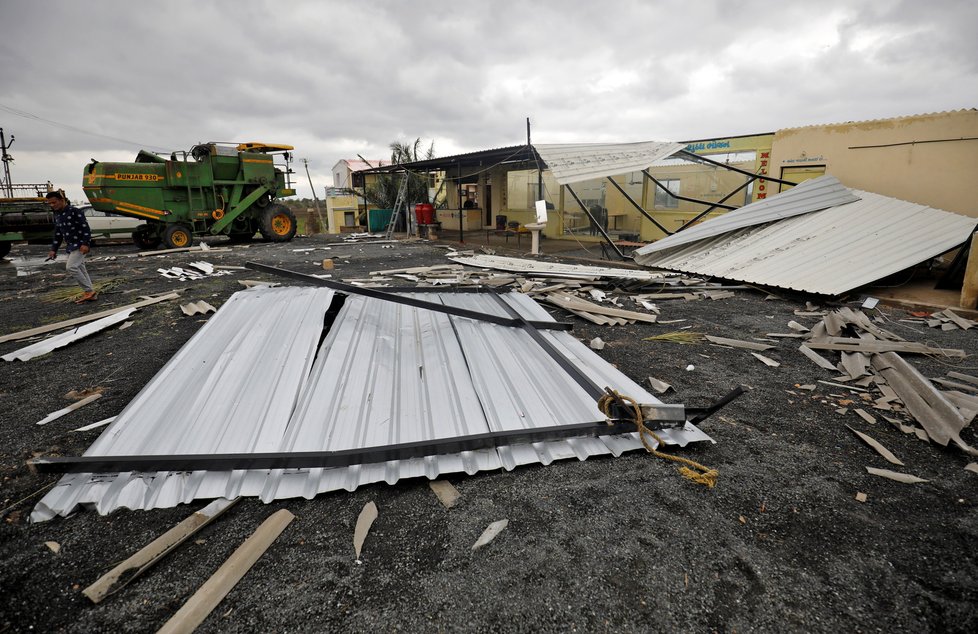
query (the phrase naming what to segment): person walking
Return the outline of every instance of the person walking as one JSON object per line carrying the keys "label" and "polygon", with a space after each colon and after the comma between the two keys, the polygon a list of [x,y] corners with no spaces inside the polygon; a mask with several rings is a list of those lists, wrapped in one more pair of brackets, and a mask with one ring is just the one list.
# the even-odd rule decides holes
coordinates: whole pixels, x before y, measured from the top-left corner
{"label": "person walking", "polygon": [[97,296],[85,265],[85,257],[89,252],[91,244],[91,230],[83,213],[69,203],[62,190],[46,193],[46,203],[54,213],[55,227],[49,258],[54,259],[63,240],[68,254],[66,271],[74,277],[84,292],[77,304],[96,300]]}

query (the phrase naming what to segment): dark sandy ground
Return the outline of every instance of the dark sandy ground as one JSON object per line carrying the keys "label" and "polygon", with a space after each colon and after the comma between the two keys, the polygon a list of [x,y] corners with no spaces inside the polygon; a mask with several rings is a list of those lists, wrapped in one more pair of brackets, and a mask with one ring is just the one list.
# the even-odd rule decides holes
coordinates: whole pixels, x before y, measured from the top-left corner
{"label": "dark sandy ground", "polygon": [[[754,389],[702,425],[718,442],[679,452],[720,470],[719,484],[711,490],[681,478],[674,465],[642,453],[448,478],[462,494],[455,508],[444,509],[422,479],[267,504],[245,499],[122,592],[94,606],[80,590],[206,502],[151,512],[118,511],[105,518],[89,511],[35,525],[26,522],[39,490],[56,478],[29,473],[24,461],[36,453],[78,455],[101,433],[69,431],[117,413],[203,323],[203,317],[183,317],[175,301],[140,310],[131,329],[104,332],[37,360],[0,364],[0,507],[0,632],[144,632],[158,629],[268,515],[283,507],[298,516],[198,630],[204,632],[439,631],[789,631],[978,632],[978,475],[964,470],[968,456],[916,440],[882,421],[873,426],[852,414],[836,414],[839,399],[860,399],[844,390],[822,386],[810,394],[793,386],[832,377],[797,352],[797,342],[788,339],[766,354],[783,364],[771,369],[741,350],[642,341],[676,325],[595,326],[551,309],[558,319],[571,321],[582,341],[599,336],[609,344],[599,354],[639,383],[652,374],[676,387],[662,399],[701,407],[742,383]],[[183,287],[186,301],[204,299],[219,307],[254,271],[190,282],[166,281],[155,269],[200,260],[238,266],[248,259],[314,273],[325,254],[336,258],[336,277],[360,277],[372,270],[446,262],[443,249],[424,244],[338,246],[329,252],[300,253],[293,249],[325,244],[322,239],[301,238],[288,245],[257,244],[225,253],[130,259],[131,245],[100,246],[93,257],[119,256],[89,264],[95,278],[123,280],[94,307],[41,303],[39,294],[66,282],[59,264],[31,277],[16,277],[13,264],[0,264],[0,335],[134,301],[135,296]],[[806,298],[765,300],[762,293],[738,290],[736,297],[718,301],[660,303],[664,319],[682,319],[703,333],[743,339],[786,330],[794,314]],[[911,340],[967,350],[971,356],[956,368],[975,375],[975,331],[941,331],[894,323],[887,326]],[[846,424],[872,435],[905,461],[906,470],[930,482],[905,485],[866,474],[865,466],[892,467],[845,428]],[[105,387],[103,398],[42,428],[33,423],[68,404],[68,390]],[[353,527],[362,506],[372,500],[380,509],[358,565],[352,547]],[[506,518],[510,526],[486,547],[473,553],[470,546],[489,523]],[[936,358],[907,357],[928,376],[943,376],[952,366]],[[10,256],[43,255],[47,247],[17,246]],[[901,309],[882,309],[891,321],[907,316]],[[23,344],[0,344],[1,355]],[[57,555],[44,544],[50,540],[61,545]],[[854,500],[856,492],[868,493],[867,503]],[[972,428],[963,439],[978,444]]]}

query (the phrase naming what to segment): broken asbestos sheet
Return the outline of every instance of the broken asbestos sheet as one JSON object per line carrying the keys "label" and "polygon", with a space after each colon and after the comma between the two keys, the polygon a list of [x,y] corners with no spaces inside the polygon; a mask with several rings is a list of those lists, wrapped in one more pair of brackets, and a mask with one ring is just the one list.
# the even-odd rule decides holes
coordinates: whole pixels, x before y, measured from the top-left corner
{"label": "broken asbestos sheet", "polygon": [[[262,287],[236,292],[136,396],[84,455],[104,456],[322,452],[381,447],[498,432],[515,432],[605,420],[592,397],[523,329],[362,296],[346,296],[324,288]],[[401,479],[514,468],[518,466],[644,449],[635,432],[610,436],[574,438],[332,468],[257,469],[68,474],[36,505],[31,518],[39,522],[84,506],[106,514],[118,508],[146,509],[171,507],[197,499],[255,496],[265,501],[314,495],[384,481],[392,484]],[[535,332],[552,344],[562,358],[598,383],[647,404],[662,403],[565,331],[540,329]],[[530,298],[518,293],[404,293],[405,296],[504,317],[517,313],[528,320],[553,322],[548,312]],[[678,426],[656,432],[669,445],[712,440],[695,426],[680,422]],[[340,304],[338,313],[323,337],[326,312]]]}

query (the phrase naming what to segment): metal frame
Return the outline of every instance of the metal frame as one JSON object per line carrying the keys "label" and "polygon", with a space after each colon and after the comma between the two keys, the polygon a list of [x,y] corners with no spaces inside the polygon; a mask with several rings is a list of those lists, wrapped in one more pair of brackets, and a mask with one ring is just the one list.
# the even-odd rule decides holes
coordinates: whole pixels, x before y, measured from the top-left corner
{"label": "metal frame", "polygon": [[566,190],[570,192],[572,196],[584,212],[592,221],[607,242],[622,261],[628,260],[627,258],[614,242],[604,228],[591,213],[590,211],[583,202],[569,185],[562,185]]}
{"label": "metal frame", "polygon": [[246,262],[245,266],[253,270],[307,282],[315,285],[329,288],[352,295],[359,295],[448,314],[511,327],[523,327],[526,322],[536,329],[566,331],[573,329],[573,325],[569,323],[542,321],[524,321],[436,303],[407,297],[401,297],[396,294],[334,281],[254,262]]}

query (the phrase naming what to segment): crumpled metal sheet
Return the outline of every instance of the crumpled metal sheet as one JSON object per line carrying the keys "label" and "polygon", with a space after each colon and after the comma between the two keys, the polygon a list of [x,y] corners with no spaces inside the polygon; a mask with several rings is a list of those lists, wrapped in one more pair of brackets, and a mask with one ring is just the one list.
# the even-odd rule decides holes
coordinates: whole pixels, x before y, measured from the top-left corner
{"label": "crumpled metal sheet", "polygon": [[[284,287],[236,292],[137,396],[84,455],[329,451],[454,437],[497,430],[529,428],[602,420],[596,405],[523,330],[362,297],[348,297],[324,340],[319,345],[324,313],[334,297],[329,289]],[[151,509],[217,497],[256,496],[264,501],[317,495],[326,491],[353,490],[362,484],[483,471],[622,452],[643,448],[635,433],[614,436],[547,442],[339,468],[66,475],[35,508],[31,520],[42,521],[85,505],[106,514],[118,508]],[[541,331],[567,358],[598,382],[646,403],[661,402],[566,332]],[[416,297],[504,316],[505,310],[491,294],[427,293]],[[528,320],[552,320],[548,313],[527,296],[511,293],[501,297]],[[713,440],[689,423],[682,428],[656,432],[670,445]]]}

